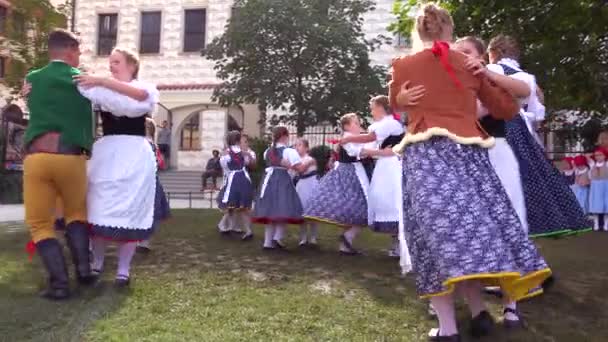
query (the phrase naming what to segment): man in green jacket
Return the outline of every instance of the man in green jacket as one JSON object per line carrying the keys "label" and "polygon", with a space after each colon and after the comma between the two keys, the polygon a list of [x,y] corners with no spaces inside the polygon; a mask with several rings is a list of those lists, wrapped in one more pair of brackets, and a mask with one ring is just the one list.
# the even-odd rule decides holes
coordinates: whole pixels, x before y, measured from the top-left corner
{"label": "man in green jacket", "polygon": [[79,283],[85,285],[93,284],[97,278],[91,274],[89,258],[89,231],[87,221],[86,203],[87,183],[86,161],[93,142],[93,119],[91,103],[80,94],[72,78],[80,73],[78,69],[80,54],[79,40],[73,33],[63,30],[55,30],[49,35],[48,48],[51,61],[47,66],[30,72],[26,77],[26,82],[32,86],[27,98],[30,115],[29,123],[25,135],[24,186],[25,218],[30,230],[33,242],[49,275],[48,288],[42,293],[43,297],[56,300],[65,299],[70,296],[69,279],[62,247],[56,237],[54,226],[54,216],[57,199],[61,199],[66,225],[66,238],[72,257]]}

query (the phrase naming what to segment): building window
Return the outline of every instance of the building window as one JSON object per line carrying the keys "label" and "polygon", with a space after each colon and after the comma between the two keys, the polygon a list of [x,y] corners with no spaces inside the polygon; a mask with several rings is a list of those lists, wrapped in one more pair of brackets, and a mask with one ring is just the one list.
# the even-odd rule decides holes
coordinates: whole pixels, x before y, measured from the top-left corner
{"label": "building window", "polygon": [[411,38],[408,36],[404,36],[401,34],[397,34],[396,38],[396,46],[400,48],[407,48],[411,46]]}
{"label": "building window", "polygon": [[0,6],[0,34],[5,34],[6,30],[7,12],[7,8],[5,7]]}
{"label": "building window", "polygon": [[4,78],[5,77],[6,69],[6,58],[1,56],[0,57],[0,79]]}
{"label": "building window", "polygon": [[184,41],[183,52],[200,52],[204,48],[205,44],[206,18],[206,9],[198,9],[196,10],[185,10],[184,37]]}
{"label": "building window", "polygon": [[183,127],[181,131],[180,144],[180,150],[185,151],[195,151],[201,149],[200,141],[200,137],[199,122],[200,116],[198,113],[191,116],[186,122]]}
{"label": "building window", "polygon": [[160,51],[161,18],[161,12],[142,12],[141,16],[140,39],[140,53],[159,53]]}
{"label": "building window", "polygon": [[98,39],[97,54],[101,56],[105,56],[110,55],[112,49],[116,46],[117,38],[117,24],[118,14],[100,14],[98,18]]}

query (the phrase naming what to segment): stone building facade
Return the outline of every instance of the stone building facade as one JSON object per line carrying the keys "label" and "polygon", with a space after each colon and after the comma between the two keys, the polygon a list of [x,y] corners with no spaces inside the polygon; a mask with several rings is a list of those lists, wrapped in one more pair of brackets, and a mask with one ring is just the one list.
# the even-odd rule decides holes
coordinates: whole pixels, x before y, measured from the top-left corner
{"label": "stone building facade", "polygon": [[[108,69],[107,53],[113,44],[140,52],[142,64],[140,78],[157,84],[161,93],[160,102],[156,111],[153,115],[158,124],[166,119],[172,128],[171,165],[179,170],[201,170],[214,149],[222,148],[225,134],[229,126],[237,125],[250,135],[256,137],[259,133],[259,113],[255,105],[223,108],[211,100],[213,89],[219,82],[215,75],[212,62],[200,56],[200,49],[215,37],[221,35],[232,11],[232,0],[76,0],[75,30],[81,35],[83,52],[82,61],[84,66],[95,73],[104,74]],[[390,35],[385,28],[394,20],[391,10],[394,0],[378,0],[376,10],[367,14],[365,20],[365,33],[370,38],[381,34]],[[373,53],[372,58],[374,63],[387,65],[393,57],[403,53],[405,48],[400,39],[395,39],[393,44],[384,46]]]}

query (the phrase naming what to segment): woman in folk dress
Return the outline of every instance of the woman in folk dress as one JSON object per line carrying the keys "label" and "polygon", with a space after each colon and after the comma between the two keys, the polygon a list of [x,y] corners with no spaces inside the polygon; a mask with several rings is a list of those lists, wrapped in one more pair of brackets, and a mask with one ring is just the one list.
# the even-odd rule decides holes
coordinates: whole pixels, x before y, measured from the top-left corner
{"label": "woman in folk dress", "polygon": [[[526,235],[503,187],[488,159],[487,148],[492,147],[494,140],[478,128],[477,121],[477,98],[497,119],[510,119],[518,110],[518,104],[511,95],[491,82],[483,75],[475,76],[467,68],[465,55],[450,50],[449,43],[453,37],[453,20],[447,11],[429,3],[423,7],[416,19],[416,30],[422,41],[423,51],[394,60],[390,91],[392,108],[408,112],[408,132],[398,150],[403,150],[404,219],[405,233],[410,250],[419,294],[424,298],[430,298],[439,320],[439,329],[428,333],[431,341],[460,341],[454,310],[453,293],[457,287],[467,300],[472,316],[471,334],[478,337],[490,334],[494,323],[481,298],[482,285],[500,285],[507,297],[517,300],[528,295],[530,290],[540,285],[551,273],[546,264]],[[396,101],[398,92],[406,82],[425,87],[427,94],[415,107],[403,106]]]}
{"label": "woman in folk dress", "polygon": [[149,239],[153,232],[155,203],[157,162],[154,153],[146,136],[146,115],[152,111],[158,100],[158,92],[155,86],[138,80],[139,62],[138,56],[126,50],[116,48],[110,56],[110,70],[113,78],[103,78],[86,75],[76,77],[81,93],[100,108],[103,127],[103,137],[95,142],[91,159],[88,163],[88,194],[87,198],[88,220],[92,226],[93,242],[93,257],[92,268],[95,273],[102,273],[106,247],[108,240],[119,243],[118,256],[118,267],[115,283],[119,288],[130,285],[130,264],[136,249],[137,242]]}

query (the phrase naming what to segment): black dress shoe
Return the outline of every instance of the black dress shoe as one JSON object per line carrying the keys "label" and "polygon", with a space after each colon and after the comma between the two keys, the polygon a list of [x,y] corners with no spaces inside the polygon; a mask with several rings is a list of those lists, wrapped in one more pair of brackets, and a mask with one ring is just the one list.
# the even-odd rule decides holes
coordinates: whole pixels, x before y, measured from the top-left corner
{"label": "black dress shoe", "polygon": [[249,241],[253,239],[254,237],[253,233],[246,233],[242,236],[241,240],[244,241]]}
{"label": "black dress shoe", "polygon": [[352,250],[348,251],[340,250],[339,253],[344,256],[359,256],[363,254],[361,252],[356,250]]}
{"label": "black dress shoe", "polygon": [[493,317],[486,311],[481,311],[477,316],[472,319],[471,324],[471,335],[476,338],[479,338],[490,335],[494,328],[495,323]]}
{"label": "black dress shoe", "polygon": [[274,240],[273,242],[276,248],[277,249],[283,251],[287,251],[287,247],[281,242],[277,240]]}
{"label": "black dress shoe", "polygon": [[460,335],[458,334],[447,336],[440,336],[439,333],[439,329],[432,329],[429,333],[428,337],[430,342],[460,342],[461,340]]}
{"label": "black dress shoe", "polygon": [[520,316],[518,311],[510,308],[505,308],[503,312],[505,316],[509,313],[517,316],[519,318],[516,320],[512,320],[505,317],[503,320],[503,326],[508,330],[515,330],[520,329],[524,327],[524,323],[521,317]]}
{"label": "black dress shoe", "polygon": [[152,250],[148,247],[144,246],[137,246],[136,248],[136,252],[142,254],[149,254],[151,251]]}
{"label": "black dress shoe", "polygon": [[555,285],[555,277],[552,275],[548,277],[541,285],[543,289],[543,292],[546,293]]}
{"label": "black dress shoe", "polygon": [[119,276],[121,277],[116,278],[114,283],[115,287],[121,289],[129,287],[130,283],[130,279],[129,277],[125,277]]}

